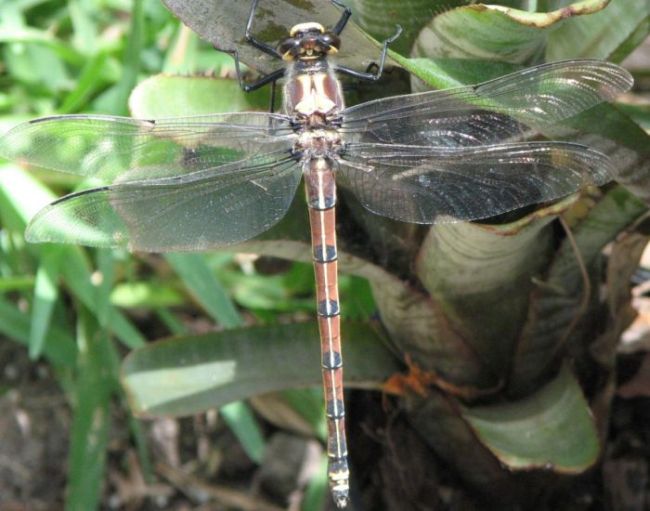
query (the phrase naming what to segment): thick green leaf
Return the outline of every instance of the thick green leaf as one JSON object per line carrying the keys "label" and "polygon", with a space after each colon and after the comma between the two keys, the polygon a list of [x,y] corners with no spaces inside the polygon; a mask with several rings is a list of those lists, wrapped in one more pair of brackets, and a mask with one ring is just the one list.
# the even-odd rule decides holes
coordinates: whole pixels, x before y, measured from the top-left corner
{"label": "thick green leaf", "polygon": [[[319,339],[316,322],[232,330],[196,336],[182,337],[152,344],[131,353],[123,363],[123,383],[128,393],[133,410],[142,415],[186,415],[196,413],[257,394],[280,390],[321,384],[319,357]],[[355,387],[379,389],[384,380],[399,370],[399,364],[384,345],[381,337],[368,325],[344,322],[342,326],[343,334],[347,340],[343,349],[346,362],[346,384]]]}
{"label": "thick green leaf", "polygon": [[[409,55],[412,45],[423,26],[429,22],[435,16],[443,12],[466,4],[468,0],[352,0],[347,3],[353,8],[353,18],[365,30],[375,38],[380,41],[384,40],[394,34],[396,25],[400,25],[403,31],[399,38],[390,46],[393,50],[404,55]],[[343,43],[343,51],[347,50],[347,44],[344,38]]]}
{"label": "thick green leaf", "polygon": [[[566,238],[556,252],[543,280],[537,280],[537,289],[532,297],[527,319],[517,344],[512,369],[510,385],[514,392],[534,388],[537,381],[544,376],[562,344],[579,339],[581,334],[586,335],[590,343],[594,325],[575,323],[589,311],[584,306],[596,298],[600,292],[596,283],[600,276],[600,265],[603,248],[625,228],[646,212],[647,207],[622,187],[617,187],[610,190],[575,228],[573,234],[580,257],[580,261],[570,239]],[[584,296],[587,291],[580,268],[582,263],[593,277],[590,296]]]}
{"label": "thick green leaf", "polygon": [[431,87],[443,89],[463,86],[469,84],[475,84],[501,76],[519,70],[520,66],[504,62],[495,62],[472,59],[436,58],[406,58],[395,55],[395,60],[407,70],[422,80]]}
{"label": "thick green leaf", "polygon": [[555,379],[529,397],[510,403],[477,407],[462,407],[462,414],[483,444],[510,470],[529,470],[535,468],[568,474],[582,473],[597,461],[600,451],[598,434],[588,404],[576,379],[568,368],[564,367]]}
{"label": "thick green leaf", "polygon": [[483,492],[497,499],[501,508],[511,509],[511,502],[518,502],[527,493],[526,480],[513,478],[513,472],[519,472],[522,478],[531,470],[547,470],[555,473],[572,474],[582,473],[597,461],[600,449],[598,434],[588,405],[574,376],[566,367],[551,382],[521,400],[472,407],[462,405],[450,396],[433,389],[426,398],[411,396],[407,399],[407,416],[418,432],[439,456],[455,467],[462,478],[481,488]]}
{"label": "thick green leaf", "polygon": [[[226,292],[206,263],[204,257],[198,254],[167,254],[166,259],[179,275],[195,298],[211,315],[218,322],[228,329],[241,325],[242,320]],[[262,459],[265,447],[261,432],[248,406],[241,402],[235,402],[222,407],[221,412],[232,431],[238,438],[250,458],[258,462]]]}
{"label": "thick green leaf", "polygon": [[462,414],[457,401],[448,394],[433,387],[425,398],[415,395],[407,395],[405,401],[406,415],[408,420],[424,441],[433,448],[437,455],[451,466],[456,467],[457,472],[463,479],[482,489],[484,492],[504,498],[498,504],[508,510],[507,499],[513,489],[508,476],[492,453],[476,439],[475,434]]}
{"label": "thick green leaf", "polygon": [[615,61],[620,62],[649,34],[650,26],[648,19],[650,12],[650,2],[634,0],[611,0],[605,9],[587,16],[576,17],[565,23],[549,34],[546,55],[546,61],[562,60],[569,58],[595,58],[612,60],[613,55],[616,55]]}
{"label": "thick green leaf", "polygon": [[650,104],[619,104],[618,108],[636,122],[641,128],[647,132],[650,132]]}
{"label": "thick green leaf", "polygon": [[236,80],[202,77],[193,77],[158,75],[149,78],[138,85],[133,91],[129,100],[129,107],[133,117],[152,118],[198,115],[219,112],[225,112],[245,110],[267,110],[269,106],[268,90],[264,89],[251,93],[243,92]]}
{"label": "thick green leaf", "polygon": [[[574,201],[574,196],[555,205],[532,213],[516,222],[492,226],[468,223],[445,224],[432,227],[423,243],[416,270],[421,282],[444,311],[452,325],[451,329],[461,335],[472,348],[468,353],[466,349],[456,352],[457,361],[478,355],[489,375],[505,378],[515,342],[528,310],[529,295],[533,288],[532,278],[543,271],[552,251],[552,228],[549,224],[559,213]],[[486,387],[496,385],[496,380],[481,381],[475,379],[474,384]],[[434,358],[427,362],[447,374],[446,368],[437,367],[438,360]],[[415,340],[405,339],[405,351],[410,352],[410,346]],[[448,334],[443,330],[436,335],[446,338]]]}
{"label": "thick green leaf", "polygon": [[570,24],[570,17],[601,11],[610,0],[582,0],[560,9],[545,13],[530,12],[497,5],[475,4],[449,10],[435,17],[421,32],[414,46],[412,56],[419,57],[479,59],[523,64],[543,55],[546,41],[552,30],[563,24]]}
{"label": "thick green leaf", "polygon": [[615,166],[616,172],[614,179],[646,203],[650,203],[650,134],[647,133],[614,106],[607,104],[601,104],[573,118],[569,124],[583,135],[570,137],[574,142],[583,143],[608,155]]}

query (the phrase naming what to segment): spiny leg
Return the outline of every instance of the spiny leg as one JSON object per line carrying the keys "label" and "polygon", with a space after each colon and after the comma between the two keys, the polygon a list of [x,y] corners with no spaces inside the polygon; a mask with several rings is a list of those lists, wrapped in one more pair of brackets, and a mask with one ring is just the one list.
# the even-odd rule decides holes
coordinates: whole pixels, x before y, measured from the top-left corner
{"label": "spiny leg", "polygon": [[235,68],[238,81],[242,90],[249,92],[256,90],[269,83],[274,82],[283,77],[285,72],[285,68],[281,68],[261,77],[253,82],[248,83],[244,80],[239,57],[238,50],[223,50],[215,48],[232,56],[235,62]]}
{"label": "spiny leg", "polygon": [[[260,88],[270,83],[272,85],[269,111],[273,113],[276,91],[276,82],[285,74],[285,69],[281,68],[259,78],[253,82],[247,83],[243,79],[238,51],[234,50],[224,50],[234,58],[237,77],[241,89],[246,92],[250,92]],[[258,40],[252,34],[252,27],[259,0],[253,0],[248,18],[246,23],[245,36],[246,41],[253,46],[261,51],[270,55],[275,58],[281,59],[282,57],[277,50],[268,44]]]}
{"label": "spiny leg", "polygon": [[332,4],[333,4],[344,9],[342,14],[340,18],[336,24],[330,31],[339,36],[344,29],[352,13],[352,10],[337,0],[331,0]]}
{"label": "spiny leg", "polygon": [[245,33],[245,37],[246,41],[259,50],[275,58],[282,59],[282,55],[272,46],[254,37],[252,33],[252,27],[259,0],[253,0],[246,26]]}

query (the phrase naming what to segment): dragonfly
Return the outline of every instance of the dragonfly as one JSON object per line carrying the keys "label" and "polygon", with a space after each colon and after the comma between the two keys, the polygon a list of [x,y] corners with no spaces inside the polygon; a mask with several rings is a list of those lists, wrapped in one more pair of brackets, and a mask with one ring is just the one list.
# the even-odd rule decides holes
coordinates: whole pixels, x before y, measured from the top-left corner
{"label": "dragonfly", "polygon": [[346,8],[331,30],[316,22],[298,23],[275,48],[251,35],[257,0],[253,1],[245,38],[261,51],[285,64],[249,84],[237,73],[245,91],[282,79],[284,104],[281,112],[233,112],[183,118],[147,119],[92,115],[63,115],[37,119],[19,125],[0,138],[0,154],[15,161],[100,180],[96,186],[64,196],[38,212],[25,230],[29,242],[73,243],[98,247],[125,247],[132,251],[156,252],[209,250],[239,244],[268,230],[286,215],[300,182],[304,183],[310,226],[321,351],[321,363],[328,434],[327,446],[329,487],[337,507],[346,507],[349,497],[349,471],[345,424],[336,231],[337,187],[347,188],[368,211],[397,221],[428,225],[465,221],[480,221],[530,205],[553,201],[589,187],[602,185],[615,178],[615,166],[606,155],[579,143],[544,140],[539,134],[631,88],[631,74],[614,64],[596,60],[573,60],[538,65],[477,85],[389,97],[345,107],[340,74],[374,81],[380,77],[392,37],[384,41],[376,67],[363,72],[337,65],[329,58],[341,50],[341,35],[352,13]]}

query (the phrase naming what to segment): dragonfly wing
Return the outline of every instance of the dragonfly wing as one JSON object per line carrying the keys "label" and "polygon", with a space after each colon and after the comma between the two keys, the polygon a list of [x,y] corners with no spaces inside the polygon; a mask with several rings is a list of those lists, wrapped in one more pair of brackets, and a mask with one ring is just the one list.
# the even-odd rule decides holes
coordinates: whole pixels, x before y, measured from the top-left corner
{"label": "dragonfly wing", "polygon": [[291,148],[292,131],[286,117],[280,114],[256,113],[237,113],[155,120],[143,120],[121,117],[81,115],[59,116],[38,119],[18,125],[0,138],[0,156],[23,163],[78,175],[98,177],[106,182],[149,179],[185,174],[284,148]]}
{"label": "dragonfly wing", "polygon": [[376,144],[350,144],[337,170],[337,182],[353,191],[363,206],[374,213],[404,222],[428,224],[485,219],[529,205],[551,201],[570,194],[589,185],[601,185],[612,179],[613,170],[610,160],[604,155],[585,146],[563,142],[526,142],[477,147],[441,148]]}
{"label": "dragonfly wing", "polygon": [[541,131],[568,119],[602,102],[611,100],[631,87],[633,80],[627,71],[611,63],[595,60],[573,60],[550,63],[522,70],[478,85],[379,99],[348,108],[343,113],[343,130],[348,133],[348,138],[356,141],[440,146],[445,147],[487,145],[525,140],[531,136],[531,131]]}
{"label": "dragonfly wing", "polygon": [[68,195],[41,210],[29,224],[26,235],[27,241],[74,243],[93,246],[124,246],[131,250],[153,252],[202,250],[234,244],[248,239],[268,229],[283,217],[290,205],[301,177],[300,166],[284,152],[255,157],[243,162],[236,162],[182,176],[140,181],[127,181]]}

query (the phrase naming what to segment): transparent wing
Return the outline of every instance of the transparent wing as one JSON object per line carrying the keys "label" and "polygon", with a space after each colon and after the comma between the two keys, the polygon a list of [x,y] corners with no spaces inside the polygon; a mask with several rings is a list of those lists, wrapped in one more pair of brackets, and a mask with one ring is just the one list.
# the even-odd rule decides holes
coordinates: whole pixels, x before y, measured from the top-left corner
{"label": "transparent wing", "polygon": [[588,185],[601,185],[612,179],[613,168],[609,159],[604,155],[585,146],[562,142],[527,142],[476,147],[440,148],[376,144],[350,144],[343,160],[339,161],[337,182],[353,191],[363,206],[374,213],[405,222],[427,224],[477,220],[488,218],[529,205],[554,200],[572,193]]}
{"label": "transparent wing", "polygon": [[233,113],[158,120],[141,120],[122,117],[79,115],[48,117],[20,124],[0,138],[0,156],[16,161],[64,172],[101,178],[107,182],[152,179],[169,176],[177,176],[215,167],[222,164],[290,147],[293,133],[285,116],[263,113]]}
{"label": "transparent wing", "polygon": [[445,147],[486,145],[524,140],[529,137],[531,131],[542,131],[572,117],[602,102],[610,100],[631,87],[633,79],[627,71],[613,64],[595,60],[574,60],[545,64],[516,72],[478,85],[381,99],[365,103],[346,109],[343,113],[343,128],[348,139],[357,141],[440,146]]}
{"label": "transparent wing", "polygon": [[125,245],[129,250],[156,252],[201,250],[233,244],[246,240],[268,229],[284,216],[290,205],[301,177],[300,167],[282,150],[275,154],[263,155],[178,177],[166,177],[143,181],[128,181],[69,195],[51,204],[39,212],[27,227],[26,239],[32,242],[62,242],[104,247]]}

